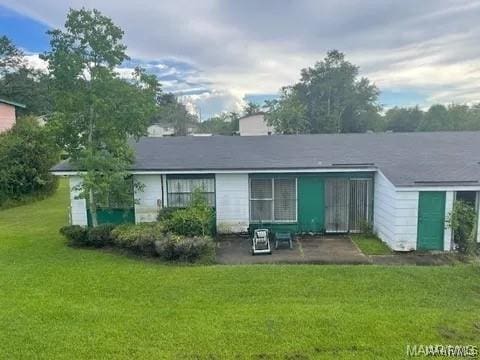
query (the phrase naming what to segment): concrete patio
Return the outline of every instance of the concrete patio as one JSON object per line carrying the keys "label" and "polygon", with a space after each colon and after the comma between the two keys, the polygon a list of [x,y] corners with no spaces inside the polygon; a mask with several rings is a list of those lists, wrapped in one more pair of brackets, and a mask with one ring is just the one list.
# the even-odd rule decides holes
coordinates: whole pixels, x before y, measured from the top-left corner
{"label": "concrete patio", "polygon": [[216,259],[219,264],[246,264],[269,263],[290,263],[294,264],[299,263],[326,264],[368,264],[372,261],[361,252],[348,236],[309,236],[295,237],[293,243],[293,249],[289,249],[285,244],[277,249],[274,246],[274,242],[271,242],[272,251],[272,255],[251,255],[251,242],[249,238],[232,235],[219,238],[216,251]]}
{"label": "concrete patio", "polygon": [[370,264],[383,266],[388,265],[406,265],[427,266],[450,265],[463,261],[453,254],[433,252],[421,253],[414,252],[402,253],[393,253],[389,255],[365,255],[347,235],[332,235],[298,236],[294,238],[292,250],[284,244],[279,249],[275,249],[275,244],[271,240],[272,255],[251,255],[251,241],[247,236],[229,235],[219,237],[216,246],[216,261],[220,264],[271,264],[275,263],[294,264],[308,263],[313,264]]}

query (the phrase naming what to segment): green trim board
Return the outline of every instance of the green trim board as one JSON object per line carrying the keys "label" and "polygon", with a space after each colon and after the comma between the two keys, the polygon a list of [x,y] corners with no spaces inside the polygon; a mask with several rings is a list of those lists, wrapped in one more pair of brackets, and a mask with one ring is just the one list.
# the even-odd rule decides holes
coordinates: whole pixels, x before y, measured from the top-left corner
{"label": "green trim board", "polygon": [[419,194],[417,239],[417,250],[444,250],[444,238],[445,216],[445,211],[446,193],[442,191],[420,191]]}

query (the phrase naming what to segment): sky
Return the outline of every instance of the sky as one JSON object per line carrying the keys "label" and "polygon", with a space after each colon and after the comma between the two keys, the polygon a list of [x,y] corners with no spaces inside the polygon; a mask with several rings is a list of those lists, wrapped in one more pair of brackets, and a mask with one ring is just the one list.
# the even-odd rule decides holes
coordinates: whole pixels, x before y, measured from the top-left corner
{"label": "sky", "polygon": [[159,77],[165,91],[174,92],[191,111],[199,113],[203,119],[224,111],[239,111],[246,101],[262,102],[276,97],[281,87],[293,84],[299,79],[301,69],[313,65],[324,58],[328,50],[337,49],[345,53],[348,60],[360,67],[360,74],[369,78],[381,91],[379,101],[384,107],[420,105],[423,109],[435,103],[480,103],[480,47],[478,43],[480,32],[480,1],[446,0],[262,0],[204,0],[200,1],[188,0],[163,1],[155,0],[119,1],[111,0],[41,0],[0,0],[0,35],[6,35],[28,54],[29,59],[36,67],[46,67],[37,55],[49,49],[49,40],[45,32],[53,28],[62,28],[69,8],[98,8],[125,31],[124,41],[132,60],[122,65],[121,74],[127,75],[135,65],[141,65]]}

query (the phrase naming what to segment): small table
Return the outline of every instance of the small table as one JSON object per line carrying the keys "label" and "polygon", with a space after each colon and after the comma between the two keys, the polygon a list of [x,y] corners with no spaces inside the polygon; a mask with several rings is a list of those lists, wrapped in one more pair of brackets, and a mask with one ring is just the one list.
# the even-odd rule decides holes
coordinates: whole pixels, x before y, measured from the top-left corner
{"label": "small table", "polygon": [[275,233],[275,249],[278,249],[279,243],[283,242],[287,242],[291,250],[293,247],[292,237],[291,233],[287,232],[277,232],[279,233]]}

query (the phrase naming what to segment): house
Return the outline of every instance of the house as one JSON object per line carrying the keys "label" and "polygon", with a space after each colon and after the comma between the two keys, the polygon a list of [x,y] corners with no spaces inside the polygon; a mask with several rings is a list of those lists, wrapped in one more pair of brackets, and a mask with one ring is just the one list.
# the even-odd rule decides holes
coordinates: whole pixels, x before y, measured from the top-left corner
{"label": "house", "polygon": [[[381,239],[396,251],[425,250],[450,250],[452,246],[452,232],[448,227],[447,219],[456,198],[470,201],[478,210],[480,185],[480,132],[411,133],[292,135],[236,137],[222,136],[209,137],[143,138],[135,145],[136,160],[130,170],[135,181],[143,184],[143,191],[137,193],[129,209],[104,211],[104,216],[115,214],[116,218],[105,218],[101,221],[116,221],[127,218],[137,222],[155,221],[158,211],[164,207],[182,207],[188,205],[193,189],[199,187],[203,190],[210,204],[216,209],[217,232],[245,232],[248,228],[267,227],[275,231],[340,233],[359,232],[366,222],[370,223]],[[64,161],[53,169],[55,174],[69,176],[71,191],[71,219],[73,224],[87,225],[90,220],[84,199],[77,199],[75,187],[81,183],[80,173]]]}
{"label": "house", "polygon": [[[175,130],[173,126],[167,126],[160,124],[151,124],[147,129],[147,133],[149,137],[158,137],[175,136]],[[188,135],[192,135],[194,130],[196,130],[192,127],[188,127],[187,129],[187,133]]]}
{"label": "house", "polygon": [[253,136],[270,135],[274,133],[273,127],[269,126],[266,121],[265,117],[265,113],[261,112],[255,114],[244,116],[239,119],[239,136]]}
{"label": "house", "polygon": [[16,108],[25,108],[25,105],[16,102],[0,99],[0,133],[4,132],[12,128],[16,121]]}

